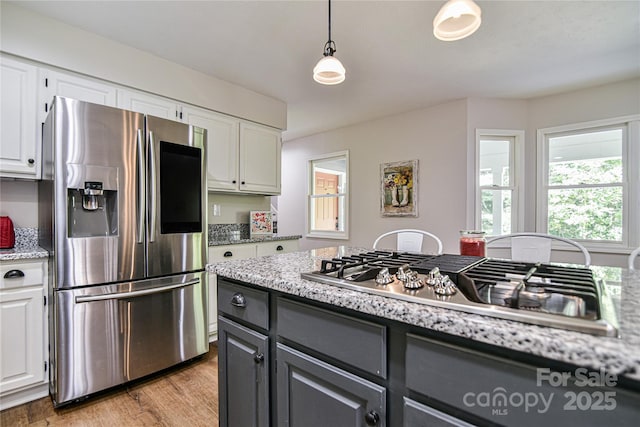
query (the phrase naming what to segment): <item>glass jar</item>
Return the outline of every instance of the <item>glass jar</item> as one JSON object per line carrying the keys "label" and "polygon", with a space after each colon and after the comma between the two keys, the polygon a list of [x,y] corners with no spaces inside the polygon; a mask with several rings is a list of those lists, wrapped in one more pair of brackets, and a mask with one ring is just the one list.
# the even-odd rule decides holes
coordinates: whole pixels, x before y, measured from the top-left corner
{"label": "glass jar", "polygon": [[469,230],[460,230],[460,255],[478,256],[485,257],[486,246],[485,231]]}

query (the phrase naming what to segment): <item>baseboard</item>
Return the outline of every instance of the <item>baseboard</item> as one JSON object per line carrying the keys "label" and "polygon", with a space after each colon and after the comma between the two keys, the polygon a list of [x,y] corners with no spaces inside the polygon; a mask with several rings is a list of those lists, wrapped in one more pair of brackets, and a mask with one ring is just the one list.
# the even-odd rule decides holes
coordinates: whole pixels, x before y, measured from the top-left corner
{"label": "baseboard", "polygon": [[34,387],[33,387],[5,395],[0,398],[0,411],[1,411],[48,396],[49,392],[49,384],[47,383]]}

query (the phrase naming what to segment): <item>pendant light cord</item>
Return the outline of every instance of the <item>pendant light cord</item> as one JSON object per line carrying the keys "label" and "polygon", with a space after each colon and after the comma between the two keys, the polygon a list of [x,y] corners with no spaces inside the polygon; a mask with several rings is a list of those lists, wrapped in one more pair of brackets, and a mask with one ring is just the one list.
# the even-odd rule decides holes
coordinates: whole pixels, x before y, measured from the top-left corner
{"label": "pendant light cord", "polygon": [[336,51],[335,43],[332,41],[331,36],[331,0],[328,0],[328,40],[325,45],[324,52],[324,56],[333,56],[333,55]]}
{"label": "pendant light cord", "polygon": [[331,37],[331,0],[328,0],[328,36],[329,42],[332,42]]}

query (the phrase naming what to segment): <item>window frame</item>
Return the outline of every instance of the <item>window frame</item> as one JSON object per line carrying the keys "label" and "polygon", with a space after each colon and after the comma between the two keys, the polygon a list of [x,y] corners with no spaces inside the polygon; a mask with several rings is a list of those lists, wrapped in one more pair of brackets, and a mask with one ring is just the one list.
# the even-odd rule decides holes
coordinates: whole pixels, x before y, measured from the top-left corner
{"label": "window frame", "polygon": [[[618,241],[595,240],[589,239],[571,239],[582,243],[589,251],[616,253],[626,253],[630,248],[634,248],[640,245],[640,218],[633,218],[632,212],[640,212],[640,155],[640,114],[621,117],[570,124],[546,128],[537,129],[537,166],[536,170],[537,180],[536,217],[536,230],[541,233],[548,233],[548,202],[550,189],[573,188],[594,188],[621,187],[623,192],[622,225],[622,239]],[[623,176],[621,184],[581,184],[561,186],[555,185],[549,185],[549,139],[554,137],[577,134],[616,128],[622,128],[622,154]]]}
{"label": "window frame", "polygon": [[[512,199],[511,212],[511,233],[519,232],[523,230],[524,222],[524,197],[522,196],[524,179],[524,152],[525,130],[489,129],[476,129],[475,135],[474,184],[474,199],[473,222],[475,230],[482,230],[482,190],[510,190]],[[510,186],[480,186],[480,141],[486,139],[499,139],[501,138],[507,138],[511,139],[511,144],[509,164]]]}
{"label": "window frame", "polygon": [[[310,157],[307,161],[307,177],[308,183],[307,187],[306,210],[306,237],[315,238],[345,240],[349,240],[349,194],[350,190],[349,157],[349,149],[341,151],[323,154]],[[342,193],[331,194],[332,197],[343,197],[344,203],[343,215],[344,217],[344,229],[341,231],[317,230],[312,230],[311,226],[314,222],[312,216],[314,213],[312,208],[312,200],[324,197],[324,195],[312,195],[315,181],[314,173],[314,163],[323,160],[337,159],[335,158],[344,158],[345,162],[345,175],[346,183]]]}

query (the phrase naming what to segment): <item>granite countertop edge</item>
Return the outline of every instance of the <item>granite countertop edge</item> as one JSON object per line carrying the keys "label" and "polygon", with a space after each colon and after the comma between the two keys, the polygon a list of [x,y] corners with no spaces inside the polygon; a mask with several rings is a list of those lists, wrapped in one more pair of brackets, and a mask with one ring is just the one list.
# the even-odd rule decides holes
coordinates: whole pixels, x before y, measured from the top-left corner
{"label": "granite countertop edge", "polygon": [[209,240],[208,245],[210,247],[214,246],[233,245],[240,244],[257,243],[277,241],[293,240],[297,240],[303,237],[300,235],[284,235],[282,236],[276,235],[274,236],[264,236],[256,237],[245,239],[232,240],[226,239],[215,239]]}
{"label": "granite countertop edge", "polygon": [[38,246],[32,246],[30,247],[18,247],[10,249],[4,249],[0,250],[0,261],[12,261],[16,260],[39,259],[45,259],[49,257],[49,252]]}
{"label": "granite countertop edge", "polygon": [[[625,328],[621,338],[606,337],[501,319],[399,300],[305,280],[300,277],[301,272],[313,270],[308,267],[318,263],[320,259],[336,255],[328,252],[317,254],[312,251],[302,251],[253,259],[225,261],[208,265],[207,270],[218,275],[289,294],[350,309],[355,311],[469,339],[595,370],[604,369],[608,372],[623,376],[635,382],[640,382],[640,332],[633,332],[635,328]],[[640,289],[640,277],[633,276],[631,282]],[[628,318],[625,323],[635,323],[634,319]]]}

